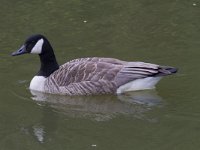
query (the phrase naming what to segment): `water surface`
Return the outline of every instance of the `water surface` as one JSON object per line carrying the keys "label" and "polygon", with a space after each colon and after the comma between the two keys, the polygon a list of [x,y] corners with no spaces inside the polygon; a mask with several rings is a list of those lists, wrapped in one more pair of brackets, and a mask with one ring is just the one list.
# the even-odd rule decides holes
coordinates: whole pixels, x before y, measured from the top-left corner
{"label": "water surface", "polygon": [[[124,1],[104,0],[99,1],[95,0],[71,0],[27,1],[23,0],[15,1],[0,0],[0,53],[0,87],[0,146],[2,150],[24,149],[51,150],[55,149],[60,150],[66,149],[75,150],[79,149],[120,150],[142,150],[147,149],[170,150],[198,149],[200,145],[200,115],[199,72],[200,22],[199,16],[200,10],[200,4],[198,0],[168,0],[164,1],[154,0],[128,0]],[[18,57],[11,57],[10,54],[21,46],[26,37],[36,33],[45,34],[54,47],[57,58],[60,64],[75,58],[95,56],[104,57],[113,57],[125,60],[143,61],[179,67],[179,73],[174,76],[167,77],[159,83],[156,90],[133,92],[118,96],[114,95],[66,97],[39,93],[36,97],[28,88],[30,80],[37,73],[39,66],[39,59],[34,55],[26,55]]]}

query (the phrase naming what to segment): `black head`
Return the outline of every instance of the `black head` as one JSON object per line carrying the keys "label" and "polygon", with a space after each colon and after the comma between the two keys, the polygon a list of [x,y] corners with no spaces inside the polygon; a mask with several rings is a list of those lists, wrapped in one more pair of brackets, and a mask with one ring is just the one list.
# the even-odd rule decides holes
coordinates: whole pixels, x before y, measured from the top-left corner
{"label": "black head", "polygon": [[15,56],[24,54],[28,53],[35,54],[41,54],[45,52],[45,50],[44,46],[47,45],[51,47],[48,41],[43,35],[37,34],[35,35],[33,35],[26,39],[25,43],[22,45],[20,49],[12,53],[12,56]]}
{"label": "black head", "polygon": [[42,76],[48,77],[50,74],[59,68],[59,66],[57,62],[52,48],[50,44],[46,38],[42,35],[38,34],[36,35],[30,36],[25,42],[20,49],[15,52],[12,53],[12,56],[15,56],[24,54],[28,53],[35,54],[39,54],[40,59],[41,63],[41,67],[37,75]]}

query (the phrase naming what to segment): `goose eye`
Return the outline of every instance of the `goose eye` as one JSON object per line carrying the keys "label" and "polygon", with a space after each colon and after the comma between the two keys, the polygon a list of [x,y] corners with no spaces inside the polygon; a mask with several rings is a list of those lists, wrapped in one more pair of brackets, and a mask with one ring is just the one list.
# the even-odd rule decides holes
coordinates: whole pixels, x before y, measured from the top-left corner
{"label": "goose eye", "polygon": [[31,51],[31,50],[33,47],[35,43],[36,42],[32,41],[28,43],[27,46],[27,50],[30,51]]}

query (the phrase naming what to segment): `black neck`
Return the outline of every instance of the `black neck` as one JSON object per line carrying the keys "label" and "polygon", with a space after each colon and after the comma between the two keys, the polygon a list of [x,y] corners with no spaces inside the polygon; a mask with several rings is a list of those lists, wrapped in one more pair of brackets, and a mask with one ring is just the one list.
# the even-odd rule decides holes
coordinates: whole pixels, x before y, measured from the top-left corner
{"label": "black neck", "polygon": [[49,76],[55,71],[59,68],[59,66],[56,60],[56,58],[54,54],[53,50],[49,43],[47,44],[49,45],[44,45],[43,49],[45,49],[45,51],[41,54],[39,54],[41,65],[39,72],[37,74],[38,76],[42,76],[47,77]]}

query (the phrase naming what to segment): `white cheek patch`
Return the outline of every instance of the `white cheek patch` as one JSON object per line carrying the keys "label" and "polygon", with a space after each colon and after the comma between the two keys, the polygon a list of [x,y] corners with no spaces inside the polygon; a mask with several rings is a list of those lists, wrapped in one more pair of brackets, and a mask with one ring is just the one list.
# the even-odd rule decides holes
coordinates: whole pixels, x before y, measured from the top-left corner
{"label": "white cheek patch", "polygon": [[31,53],[36,54],[41,54],[42,50],[42,48],[44,41],[45,40],[41,39],[35,44],[36,45],[32,48]]}

